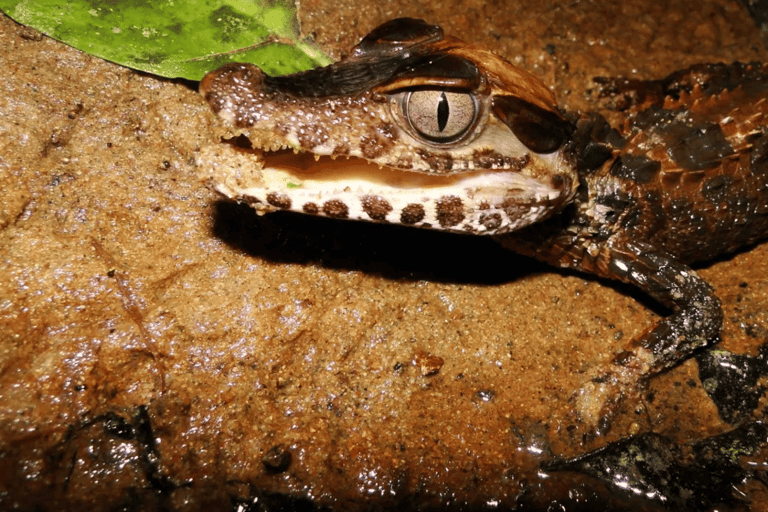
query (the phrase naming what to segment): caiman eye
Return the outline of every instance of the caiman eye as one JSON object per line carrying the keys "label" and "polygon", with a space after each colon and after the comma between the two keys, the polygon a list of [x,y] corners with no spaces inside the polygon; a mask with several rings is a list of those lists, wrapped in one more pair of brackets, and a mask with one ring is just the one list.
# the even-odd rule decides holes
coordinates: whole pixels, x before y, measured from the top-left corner
{"label": "caiman eye", "polygon": [[414,130],[423,137],[434,142],[452,142],[462,137],[474,123],[477,113],[477,107],[475,98],[469,94],[442,91],[438,90],[417,90],[409,93],[404,97],[403,110],[406,118]]}

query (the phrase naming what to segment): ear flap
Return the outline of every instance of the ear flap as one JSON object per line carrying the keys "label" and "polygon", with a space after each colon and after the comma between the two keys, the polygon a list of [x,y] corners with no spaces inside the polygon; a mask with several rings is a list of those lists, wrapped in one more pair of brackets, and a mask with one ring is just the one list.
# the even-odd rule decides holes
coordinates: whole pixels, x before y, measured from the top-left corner
{"label": "ear flap", "polygon": [[387,56],[401,53],[405,49],[420,44],[441,40],[444,32],[440,26],[427,24],[424,20],[411,18],[399,18],[387,22],[374,29],[355,46],[352,52],[352,57],[360,57],[366,55]]}
{"label": "ear flap", "polygon": [[573,125],[554,111],[546,110],[515,96],[494,96],[492,100],[492,109],[495,115],[511,129],[514,134],[527,148],[536,153],[552,153],[561,147],[565,142],[569,140],[574,130]]}

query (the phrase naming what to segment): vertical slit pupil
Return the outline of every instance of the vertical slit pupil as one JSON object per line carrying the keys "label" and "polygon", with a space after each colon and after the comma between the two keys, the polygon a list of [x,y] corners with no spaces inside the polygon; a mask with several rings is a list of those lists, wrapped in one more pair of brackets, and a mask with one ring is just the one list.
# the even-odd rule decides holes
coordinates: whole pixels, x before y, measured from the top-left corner
{"label": "vertical slit pupil", "polygon": [[447,124],[449,117],[449,104],[446,96],[444,92],[442,92],[438,101],[437,110],[437,122],[439,131],[442,132],[445,128]]}

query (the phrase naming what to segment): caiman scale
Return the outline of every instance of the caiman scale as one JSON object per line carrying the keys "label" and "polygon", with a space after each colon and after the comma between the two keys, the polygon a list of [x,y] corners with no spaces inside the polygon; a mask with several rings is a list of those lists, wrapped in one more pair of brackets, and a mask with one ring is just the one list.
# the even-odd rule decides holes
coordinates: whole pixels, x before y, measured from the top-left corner
{"label": "caiman scale", "polygon": [[414,19],[396,19],[374,29],[340,63],[288,76],[270,77],[251,64],[230,64],[208,74],[199,88],[221,122],[221,135],[230,142],[202,150],[198,162],[207,184],[226,196],[250,204],[259,212],[289,210],[337,218],[358,219],[492,236],[506,248],[555,265],[633,284],[670,309],[672,313],[633,340],[608,368],[596,369],[576,399],[583,419],[596,423],[621,397],[649,377],[717,340],[724,316],[714,289],[688,266],[753,243],[768,235],[768,68],[758,64],[698,65],[656,81],[607,81],[603,90],[623,104],[624,122],[612,128],[599,114],[565,114],[558,109],[553,95],[539,80],[492,53],[443,34],[442,28]]}

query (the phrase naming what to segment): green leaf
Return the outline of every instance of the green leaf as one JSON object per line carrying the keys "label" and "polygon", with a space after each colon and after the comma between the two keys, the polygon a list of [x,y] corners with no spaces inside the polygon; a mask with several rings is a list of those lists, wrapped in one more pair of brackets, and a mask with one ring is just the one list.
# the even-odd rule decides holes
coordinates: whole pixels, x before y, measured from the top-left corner
{"label": "green leaf", "polygon": [[269,74],[286,74],[329,64],[331,60],[310,43],[299,39],[295,5],[289,0],[280,0],[268,3],[245,0],[152,0],[0,0],[0,9],[15,20],[85,52],[125,66],[165,77],[180,77],[199,81],[206,72],[228,62],[236,61],[256,64]]}

